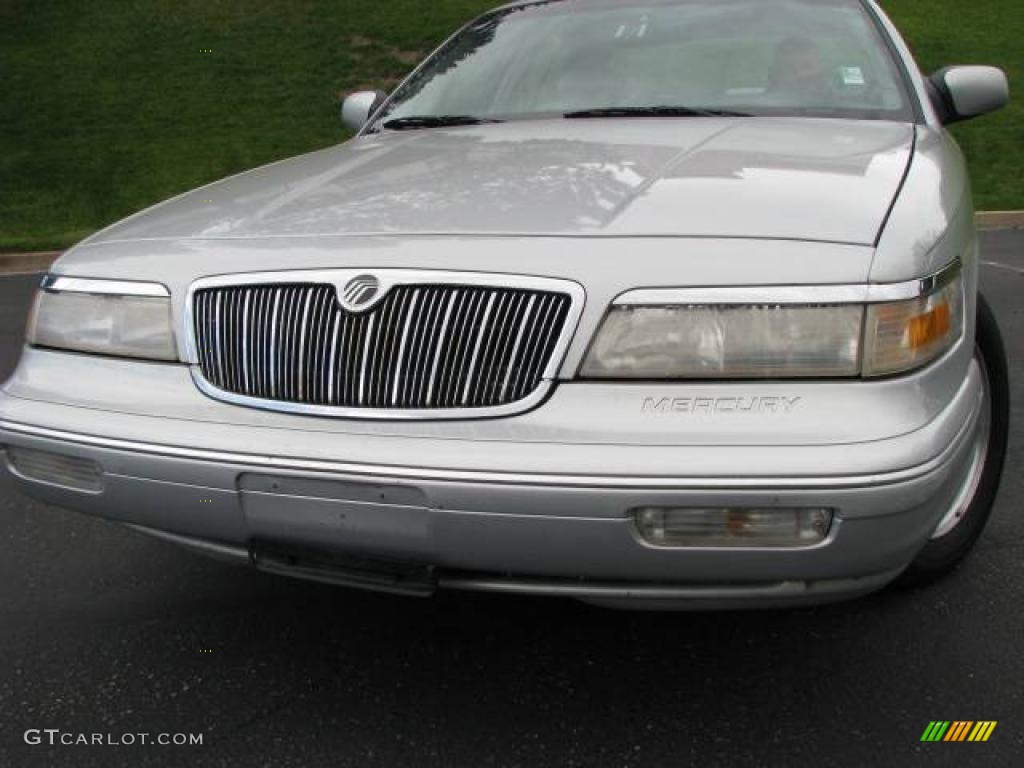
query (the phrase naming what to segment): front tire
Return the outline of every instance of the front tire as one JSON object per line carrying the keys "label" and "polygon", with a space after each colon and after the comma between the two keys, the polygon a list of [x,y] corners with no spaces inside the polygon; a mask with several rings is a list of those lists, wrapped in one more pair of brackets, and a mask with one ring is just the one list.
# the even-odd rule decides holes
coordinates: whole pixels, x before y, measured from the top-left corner
{"label": "front tire", "polygon": [[977,310],[976,358],[982,371],[985,395],[976,435],[972,464],[960,493],[951,508],[940,522],[932,538],[897,581],[898,586],[913,587],[931,583],[954,570],[975,545],[987,522],[998,491],[1007,449],[1010,410],[1008,369],[1004,346],[994,314],[984,297],[979,294]]}

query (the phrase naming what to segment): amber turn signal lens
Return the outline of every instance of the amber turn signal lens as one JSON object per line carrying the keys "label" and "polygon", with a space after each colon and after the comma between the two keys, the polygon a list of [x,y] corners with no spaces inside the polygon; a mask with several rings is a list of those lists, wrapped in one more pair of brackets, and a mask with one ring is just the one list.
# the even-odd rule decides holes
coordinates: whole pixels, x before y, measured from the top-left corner
{"label": "amber turn signal lens", "polygon": [[907,334],[909,346],[913,348],[922,348],[946,336],[952,328],[951,311],[949,302],[937,305],[930,311],[911,319],[908,324]]}
{"label": "amber turn signal lens", "polygon": [[930,294],[907,301],[869,305],[866,320],[863,371],[867,377],[892,375],[923,367],[950,350],[962,335],[964,323],[964,297],[962,280],[959,276]]}

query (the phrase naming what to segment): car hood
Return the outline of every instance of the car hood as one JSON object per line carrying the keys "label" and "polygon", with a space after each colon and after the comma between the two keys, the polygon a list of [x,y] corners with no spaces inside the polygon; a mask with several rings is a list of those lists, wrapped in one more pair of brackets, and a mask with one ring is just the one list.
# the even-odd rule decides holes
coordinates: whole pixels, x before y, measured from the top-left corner
{"label": "car hood", "polygon": [[807,240],[864,245],[874,244],[911,159],[914,133],[911,125],[869,121],[759,118],[528,120],[461,128],[387,133],[358,138],[345,144],[260,168],[201,188],[138,214],[95,235],[88,243],[153,239],[232,239],[366,235],[502,235],[722,237]]}

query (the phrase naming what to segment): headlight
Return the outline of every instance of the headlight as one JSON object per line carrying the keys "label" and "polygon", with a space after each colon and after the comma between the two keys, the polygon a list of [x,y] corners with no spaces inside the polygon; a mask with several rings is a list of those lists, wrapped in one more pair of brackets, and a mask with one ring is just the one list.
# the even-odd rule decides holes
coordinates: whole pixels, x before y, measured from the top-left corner
{"label": "headlight", "polygon": [[27,337],[31,345],[107,355],[172,361],[178,359],[172,326],[170,296],[166,288],[159,284],[71,278],[47,275],[37,296],[29,323]]}
{"label": "headlight", "polygon": [[[600,379],[740,379],[870,377],[900,373],[926,365],[951,348],[963,332],[963,287],[958,264],[938,278],[895,286],[831,286],[790,289],[691,289],[635,292],[612,308],[593,342],[581,370],[582,377]],[[901,301],[884,300],[916,291],[923,286],[925,294]],[[714,296],[749,297],[744,303],[714,301]],[[808,304],[818,291],[825,297],[822,303]],[[705,302],[685,301],[702,294],[709,297]]]}
{"label": "headlight", "polygon": [[728,306],[616,307],[608,316],[582,369],[585,377],[651,379],[825,377],[858,375],[863,308],[858,306]]}

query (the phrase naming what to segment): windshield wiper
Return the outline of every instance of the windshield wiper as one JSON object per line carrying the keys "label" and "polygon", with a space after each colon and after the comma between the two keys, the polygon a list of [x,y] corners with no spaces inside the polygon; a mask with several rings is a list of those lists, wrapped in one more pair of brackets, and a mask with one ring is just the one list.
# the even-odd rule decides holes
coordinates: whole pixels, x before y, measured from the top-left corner
{"label": "windshield wiper", "polygon": [[594,118],[641,117],[752,117],[747,113],[728,110],[695,108],[672,106],[654,106],[652,107],[616,107],[581,110],[566,113],[562,116],[569,119]]}
{"label": "windshield wiper", "polygon": [[384,122],[382,127],[389,130],[403,130],[423,128],[448,127],[476,125],[503,122],[495,119],[482,118],[466,115],[442,115],[438,116],[412,116],[392,119]]}

